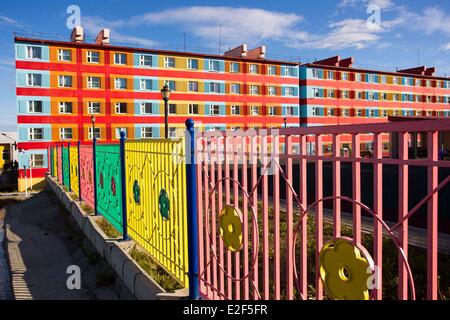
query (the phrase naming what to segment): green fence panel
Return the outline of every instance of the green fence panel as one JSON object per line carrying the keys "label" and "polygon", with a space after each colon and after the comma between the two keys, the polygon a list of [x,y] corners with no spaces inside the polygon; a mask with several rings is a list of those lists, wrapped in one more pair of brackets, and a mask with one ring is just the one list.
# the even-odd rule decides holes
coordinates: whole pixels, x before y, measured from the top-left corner
{"label": "green fence panel", "polygon": [[62,150],[62,155],[63,175],[63,185],[69,187],[70,187],[70,176],[69,157],[69,151],[68,147],[63,147]]}
{"label": "green fence panel", "polygon": [[102,214],[120,233],[122,230],[122,191],[120,157],[120,145],[106,144],[108,145],[97,145],[95,154],[96,170],[96,179],[97,207],[98,213]]}
{"label": "green fence panel", "polygon": [[51,147],[49,148],[50,154],[50,174],[53,178],[54,176],[54,154],[53,147]]}

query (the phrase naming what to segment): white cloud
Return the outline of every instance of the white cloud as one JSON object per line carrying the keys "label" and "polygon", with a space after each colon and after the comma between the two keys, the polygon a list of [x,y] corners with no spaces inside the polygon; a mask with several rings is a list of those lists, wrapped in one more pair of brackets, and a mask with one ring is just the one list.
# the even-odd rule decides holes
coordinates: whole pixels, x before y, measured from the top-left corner
{"label": "white cloud", "polygon": [[442,51],[446,51],[450,50],[450,42],[449,42],[445,44],[440,47],[441,52]]}
{"label": "white cloud", "polygon": [[450,35],[450,15],[448,15],[441,9],[437,7],[427,7],[422,14],[410,13],[404,13],[405,17],[409,20],[409,25],[412,29],[424,31],[427,35],[431,34],[435,32],[441,32]]}
{"label": "white cloud", "polygon": [[354,7],[358,7],[358,6],[366,8],[369,6],[377,6],[381,8],[382,9],[391,9],[395,7],[394,3],[390,0],[341,0],[338,5],[338,8]]}
{"label": "white cloud", "polygon": [[13,19],[3,15],[0,15],[0,24],[7,25],[18,25],[19,23],[19,22]]}

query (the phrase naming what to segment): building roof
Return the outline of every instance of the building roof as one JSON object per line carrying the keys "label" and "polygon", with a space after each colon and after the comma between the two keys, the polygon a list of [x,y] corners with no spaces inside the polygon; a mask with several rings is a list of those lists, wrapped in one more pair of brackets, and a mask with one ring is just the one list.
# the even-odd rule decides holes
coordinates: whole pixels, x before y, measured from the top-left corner
{"label": "building roof", "polygon": [[93,49],[118,51],[133,52],[144,52],[156,54],[173,55],[192,57],[192,56],[226,60],[243,62],[242,61],[258,63],[299,66],[301,62],[291,62],[279,60],[265,59],[254,59],[242,57],[237,57],[221,55],[199,53],[156,49],[140,48],[122,46],[106,45],[102,45],[91,43],[83,43],[67,41],[62,41],[38,39],[22,37],[15,37],[15,42],[19,42],[36,43],[46,45],[54,45],[72,47],[90,48]]}

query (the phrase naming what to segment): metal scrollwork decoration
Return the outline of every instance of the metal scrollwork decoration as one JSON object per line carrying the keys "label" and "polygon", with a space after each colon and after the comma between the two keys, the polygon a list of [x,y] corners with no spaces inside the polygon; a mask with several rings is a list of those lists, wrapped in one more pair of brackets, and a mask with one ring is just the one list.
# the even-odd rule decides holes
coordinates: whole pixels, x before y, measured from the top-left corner
{"label": "metal scrollwork decoration", "polygon": [[219,215],[220,233],[223,241],[225,245],[229,250],[233,252],[237,252],[241,250],[243,245],[242,222],[242,215],[238,208],[230,205],[226,205],[221,211]]}
{"label": "metal scrollwork decoration", "polygon": [[170,199],[169,199],[167,191],[165,189],[161,189],[158,200],[159,208],[160,213],[164,221],[165,220],[169,220],[170,216]]}
{"label": "metal scrollwork decoration", "polygon": [[115,195],[116,197],[116,182],[114,177],[112,177],[111,180],[111,191],[114,197]]}
{"label": "metal scrollwork decoration", "polygon": [[326,243],[321,250],[319,258],[320,270],[320,277],[328,296],[333,299],[344,300],[370,300],[369,286],[370,280],[374,270],[374,264],[371,257],[365,248],[355,245],[350,238],[337,238]]}
{"label": "metal scrollwork decoration", "polygon": [[135,180],[133,184],[133,198],[135,203],[139,205],[140,205],[141,200],[140,195],[140,188],[139,184],[137,180]]}

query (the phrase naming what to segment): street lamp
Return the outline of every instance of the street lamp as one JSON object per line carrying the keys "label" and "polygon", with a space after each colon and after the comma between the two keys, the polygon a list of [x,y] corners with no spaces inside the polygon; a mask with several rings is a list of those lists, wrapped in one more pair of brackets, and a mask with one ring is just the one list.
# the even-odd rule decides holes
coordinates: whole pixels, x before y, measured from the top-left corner
{"label": "street lamp", "polygon": [[161,94],[164,101],[165,110],[165,137],[167,140],[168,136],[168,129],[169,131],[168,124],[168,102],[170,97],[171,91],[169,88],[167,84],[165,84],[161,90]]}
{"label": "street lamp", "polygon": [[2,133],[0,134],[13,141],[14,141],[13,146],[14,146],[14,150],[17,150],[17,141],[14,139],[10,137],[4,133]]}
{"label": "street lamp", "polygon": [[95,123],[96,119],[94,115],[91,116],[92,130],[92,140],[94,141],[96,140],[95,133]]}

